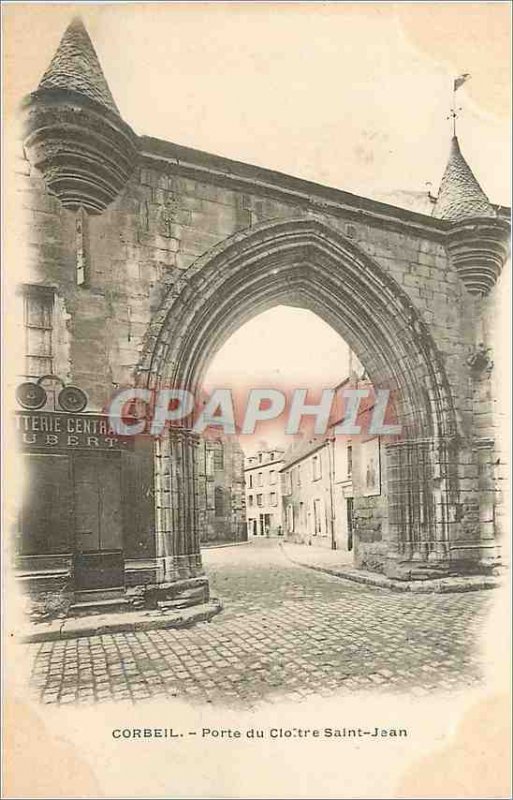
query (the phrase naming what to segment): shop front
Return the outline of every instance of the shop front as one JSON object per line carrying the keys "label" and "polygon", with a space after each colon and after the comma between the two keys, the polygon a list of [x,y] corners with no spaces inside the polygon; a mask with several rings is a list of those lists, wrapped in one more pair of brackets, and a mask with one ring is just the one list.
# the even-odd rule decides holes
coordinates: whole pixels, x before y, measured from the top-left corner
{"label": "shop front", "polygon": [[124,605],[127,587],[153,582],[155,578],[155,550],[152,440],[145,437],[120,437],[111,428],[105,415],[85,413],[81,414],[50,411],[18,411],[16,415],[16,427],[23,464],[23,489],[18,528],[17,557],[18,576],[32,594],[54,596],[59,594],[78,610],[91,604]]}

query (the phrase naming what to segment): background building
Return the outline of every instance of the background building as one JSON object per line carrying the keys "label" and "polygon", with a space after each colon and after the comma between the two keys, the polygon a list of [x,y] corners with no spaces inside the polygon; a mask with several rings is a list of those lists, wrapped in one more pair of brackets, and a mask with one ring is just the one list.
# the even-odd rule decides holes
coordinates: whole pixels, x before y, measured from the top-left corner
{"label": "background building", "polygon": [[245,480],[248,539],[254,536],[273,536],[282,534],[282,512],[280,472],[283,462],[284,450],[260,450],[257,454],[246,459],[244,472]]}
{"label": "background building", "polygon": [[215,439],[202,439],[199,450],[198,469],[199,483],[198,487],[199,501],[200,541],[201,545],[245,541],[247,537],[244,484],[244,454],[236,437],[219,437]]}
{"label": "background building", "polygon": [[[360,400],[357,423],[361,428],[361,434],[348,437],[334,436],[332,442],[334,467],[333,474],[334,485],[333,489],[335,524],[337,547],[353,551],[354,560],[363,568],[375,571],[381,571],[379,560],[380,544],[387,537],[388,529],[387,509],[389,488],[385,454],[385,447],[394,441],[394,436],[377,436],[370,433],[371,418],[375,407],[374,389],[365,371],[361,369],[352,373],[344,384],[347,388],[368,389],[369,396]],[[389,401],[384,421],[387,425],[395,422],[393,402]]]}
{"label": "background building", "polygon": [[[370,420],[374,407],[374,390],[363,368],[356,359],[350,359],[352,373],[337,386],[333,409],[333,417],[326,437],[298,444],[288,453],[281,471],[283,502],[283,525],[287,539],[294,542],[351,552],[361,566],[379,571],[379,562],[373,555],[373,543],[381,540],[385,532],[386,518],[382,510],[386,509],[387,485],[382,450],[388,439],[369,434]],[[360,399],[357,425],[361,427],[361,435],[335,435],[334,428],[343,421],[343,393],[344,389],[366,389],[369,393],[368,397]],[[393,418],[393,409],[390,405],[384,420],[389,424]]]}
{"label": "background building", "polygon": [[331,444],[329,439],[314,441],[299,444],[291,453],[283,465],[281,473],[283,500],[283,523],[287,538],[291,541],[307,544],[314,544],[331,548],[334,540],[332,493],[333,489]]}

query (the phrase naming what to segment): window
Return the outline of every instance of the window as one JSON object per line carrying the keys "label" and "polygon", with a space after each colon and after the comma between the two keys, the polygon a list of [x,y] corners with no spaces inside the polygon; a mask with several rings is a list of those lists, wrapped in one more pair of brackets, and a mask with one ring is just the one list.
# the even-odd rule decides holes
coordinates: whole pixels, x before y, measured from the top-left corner
{"label": "window", "polygon": [[260,472],[258,474],[258,486],[263,486],[263,474],[264,473]]}
{"label": "window", "polygon": [[252,495],[248,495],[248,504],[250,507],[253,506],[254,502],[254,496]]}
{"label": "window", "polygon": [[296,479],[297,477],[297,486],[300,487],[301,485],[301,467],[299,464],[297,467]]}
{"label": "window", "polygon": [[253,488],[253,475],[250,473],[248,477],[248,484],[249,488]]}
{"label": "window", "polygon": [[269,482],[272,486],[273,485],[276,483],[276,474],[275,470],[270,470],[269,473]]}
{"label": "window", "polygon": [[281,486],[283,495],[291,495],[291,480],[289,472],[281,472]]}
{"label": "window", "polygon": [[270,454],[270,460],[273,461],[275,456],[275,454],[276,453],[272,452]]}
{"label": "window", "polygon": [[216,487],[214,497],[214,509],[216,517],[223,517],[225,512],[224,493],[220,487]]}
{"label": "window", "polygon": [[321,478],[321,463],[319,455],[314,455],[312,461],[312,476],[313,480],[317,480]]}
{"label": "window", "polygon": [[87,236],[87,213],[82,206],[78,210],[76,216],[76,277],[77,285],[81,286],[86,283],[86,255],[85,240]]}
{"label": "window", "polygon": [[264,454],[260,453],[258,455],[258,459],[259,463],[262,463],[263,455]]}
{"label": "window", "polygon": [[224,456],[223,445],[219,443],[216,446],[214,450],[214,470],[224,470]]}
{"label": "window", "polygon": [[294,533],[294,509],[292,505],[287,506],[287,522],[288,532],[292,533],[293,531]]}
{"label": "window", "polygon": [[263,495],[261,494],[257,494],[256,498],[257,500],[257,504],[258,506],[262,506],[263,504]]}
{"label": "window", "polygon": [[277,501],[277,496],[276,492],[271,492],[270,495],[270,502],[272,506],[277,506],[278,502]]}
{"label": "window", "polygon": [[352,458],[353,453],[352,452],[352,445],[348,445],[347,448],[347,476],[350,477],[352,476],[353,459]]}
{"label": "window", "polygon": [[322,535],[323,531],[322,518],[322,499],[318,498],[314,500],[314,535]]}
{"label": "window", "polygon": [[53,290],[42,286],[25,286],[24,291],[24,318],[25,340],[25,376],[30,379],[37,378],[53,373],[53,350],[52,339],[54,295]]}

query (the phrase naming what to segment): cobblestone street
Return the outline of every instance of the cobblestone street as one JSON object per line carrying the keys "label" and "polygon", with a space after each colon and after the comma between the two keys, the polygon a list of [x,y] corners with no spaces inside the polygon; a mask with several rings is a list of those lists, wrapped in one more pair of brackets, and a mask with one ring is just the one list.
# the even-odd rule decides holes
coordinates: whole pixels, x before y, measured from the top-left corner
{"label": "cobblestone street", "polygon": [[112,634],[31,645],[33,691],[46,703],[65,703],[110,700],[140,701],[154,696],[186,697],[192,701],[251,707],[262,701],[272,702],[367,689],[426,694],[435,690],[450,691],[459,685],[475,683],[481,679],[475,642],[494,592],[484,591],[455,594],[400,594],[369,588],[297,566],[288,560],[276,542],[262,542],[205,551],[204,562],[211,581],[212,595],[221,598],[225,609],[210,622],[187,629]]}

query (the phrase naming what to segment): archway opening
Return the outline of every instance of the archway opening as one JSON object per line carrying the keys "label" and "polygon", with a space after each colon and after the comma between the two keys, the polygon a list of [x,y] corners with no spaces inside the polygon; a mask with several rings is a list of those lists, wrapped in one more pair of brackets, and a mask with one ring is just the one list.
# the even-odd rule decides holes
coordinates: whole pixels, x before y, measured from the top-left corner
{"label": "archway opening", "polygon": [[[209,398],[220,388],[230,391],[238,423],[235,435],[227,436],[213,426],[209,431],[206,447],[212,451],[216,446],[226,453],[223,469],[215,469],[213,457],[205,458],[205,477],[200,483],[200,545],[207,546],[221,542],[258,541],[270,538],[333,550],[352,555],[354,516],[352,512],[354,489],[353,462],[358,463],[357,490],[375,498],[385,493],[381,474],[384,461],[379,455],[387,440],[375,435],[335,434],[335,426],[340,422],[348,385],[371,388],[364,377],[364,368],[338,333],[310,310],[286,305],[276,305],[245,323],[222,345],[209,364],[204,377],[204,395]],[[266,391],[282,395],[287,401],[282,414],[258,422],[253,433],[244,432],[243,419],[248,407],[248,399],[255,386],[265,395]],[[289,432],[287,424],[295,392],[303,393],[310,412],[299,418],[297,434]],[[317,429],[316,406],[322,414],[321,400],[325,391],[334,391],[330,413],[322,430]],[[222,521],[217,512],[220,495],[226,498]],[[360,427],[365,420],[366,403],[359,416]],[[360,486],[360,472],[364,473],[364,485]]]}
{"label": "archway opening", "polygon": [[[307,388],[309,403],[318,400],[322,389],[339,386],[347,377],[350,370],[363,369],[343,338],[313,312],[307,309],[285,305],[277,305],[258,314],[237,329],[212,357],[204,376],[203,387],[206,396],[210,397],[218,387],[230,388],[236,402],[238,430],[237,434],[246,456],[261,445],[274,445],[286,450],[293,442],[294,436],[286,432],[286,409],[276,418],[259,421],[253,434],[240,433],[248,394],[253,387],[265,387],[282,392],[289,398],[295,389]],[[298,436],[313,435],[313,418],[305,416],[302,420]]]}
{"label": "archway opening", "polygon": [[[392,574],[411,575],[413,563],[443,569],[449,559],[449,535],[458,523],[455,510],[458,501],[457,482],[450,467],[454,460],[451,448],[457,447],[454,408],[444,366],[428,329],[408,295],[383,268],[343,235],[314,218],[261,224],[232,237],[197,260],[171,288],[149,332],[139,374],[141,384],[154,388],[165,386],[186,387],[193,391],[202,386],[211,359],[241,326],[259,314],[282,304],[311,311],[342,337],[364,365],[370,383],[392,394],[396,419],[401,428],[400,440],[386,446],[387,498],[385,511],[378,520],[373,509],[364,511],[369,502],[354,503],[355,514],[361,506],[361,532],[356,532],[366,556],[360,565]],[[192,489],[182,507],[186,522],[180,522],[178,535],[189,549],[190,563],[199,565],[199,535]],[[158,468],[169,471],[173,456],[173,444],[160,443],[156,461]],[[163,517],[163,534],[175,542],[168,520]]]}

